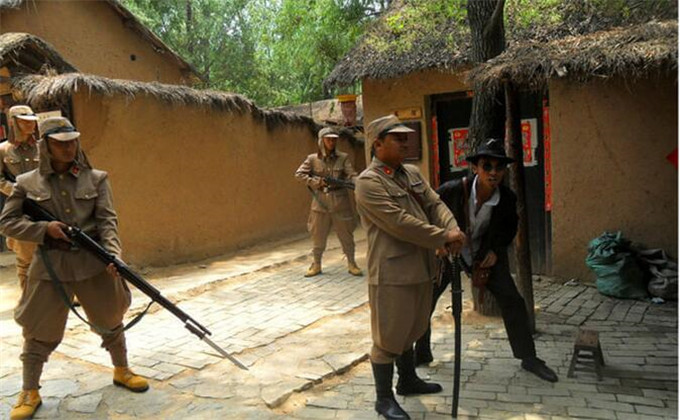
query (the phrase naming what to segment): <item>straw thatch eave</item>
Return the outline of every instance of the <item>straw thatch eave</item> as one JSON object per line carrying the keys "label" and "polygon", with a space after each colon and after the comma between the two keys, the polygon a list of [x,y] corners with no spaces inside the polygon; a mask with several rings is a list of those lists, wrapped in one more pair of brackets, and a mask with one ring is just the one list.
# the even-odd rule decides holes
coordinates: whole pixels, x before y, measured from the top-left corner
{"label": "straw thatch eave", "polygon": [[0,34],[0,67],[6,66],[11,68],[15,75],[26,73],[45,73],[51,69],[59,73],[78,71],[75,67],[63,58],[52,46],[41,39],[30,34],[9,32]]}
{"label": "straw thatch eave", "polygon": [[[422,70],[435,69],[442,72],[457,73],[470,67],[470,32],[465,11],[467,0],[393,0],[391,7],[378,20],[373,23],[366,33],[335,67],[324,81],[324,87],[329,90],[335,87],[348,86],[365,79],[389,79],[402,77]],[[609,29],[636,25],[655,20],[677,19],[677,0],[566,0],[556,3],[520,0],[505,0],[505,34],[508,47],[531,43],[549,42],[571,36],[579,36]],[[446,10],[450,13],[419,13],[424,10]]]}
{"label": "straw thatch eave", "polygon": [[469,81],[475,86],[475,90],[495,90],[500,88],[504,80],[510,80],[515,85],[521,88],[540,89],[545,87],[549,79],[556,78],[582,82],[596,78],[603,79],[619,76],[630,79],[645,77],[655,73],[677,75],[678,37],[677,19],[661,22],[652,22],[625,28],[618,28],[577,37],[569,37],[547,43],[528,43],[511,47],[499,56],[473,69],[468,75]]}
{"label": "straw thatch eave", "polygon": [[167,104],[194,107],[202,107],[217,111],[240,114],[250,114],[257,121],[265,124],[268,130],[290,125],[307,127],[315,137],[318,127],[311,118],[278,111],[261,109],[248,99],[240,95],[210,90],[199,90],[183,86],[113,79],[79,73],[69,73],[55,76],[41,76],[33,75],[12,79],[13,87],[21,92],[27,103],[36,109],[40,109],[55,103],[65,103],[77,92],[95,93],[110,97],[119,95],[132,100],[139,96],[149,96]]}

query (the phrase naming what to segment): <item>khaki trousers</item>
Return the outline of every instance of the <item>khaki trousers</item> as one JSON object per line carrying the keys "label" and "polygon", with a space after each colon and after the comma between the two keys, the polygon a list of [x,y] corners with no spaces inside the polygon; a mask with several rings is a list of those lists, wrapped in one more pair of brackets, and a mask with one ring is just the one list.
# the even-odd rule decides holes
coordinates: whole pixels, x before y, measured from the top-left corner
{"label": "khaki trousers", "polygon": [[336,233],[341,244],[344,253],[347,257],[349,262],[354,262],[355,258],[355,247],[353,233],[356,226],[356,220],[351,211],[327,212],[311,211],[309,216],[308,225],[308,229],[311,235],[313,242],[313,256],[315,262],[320,263],[327,244],[327,239],[332,225]]}
{"label": "khaki trousers", "polygon": [[423,335],[428,328],[432,298],[433,285],[430,281],[418,284],[398,286],[390,285],[369,285],[369,304],[371,311],[371,327],[373,343],[370,353],[370,358],[373,363],[381,364],[392,363],[399,355],[412,348],[414,342]]}
{"label": "khaki trousers", "polygon": [[21,289],[24,290],[27,280],[27,272],[38,244],[37,243],[24,241],[7,237],[7,247],[13,251],[16,255],[16,267],[17,275]]}
{"label": "khaki trousers", "polygon": [[[20,357],[24,366],[24,389],[34,389],[38,382],[42,365],[63,338],[69,310],[52,281],[29,278],[18,304],[14,311],[14,319],[22,328],[24,343],[23,351]],[[113,332],[102,335],[102,347],[109,351],[114,366],[127,366],[126,347],[122,321],[124,315],[131,303],[131,293],[123,279],[113,279],[105,270],[99,274],[83,281],[61,283],[70,299],[76,294],[89,322]]]}

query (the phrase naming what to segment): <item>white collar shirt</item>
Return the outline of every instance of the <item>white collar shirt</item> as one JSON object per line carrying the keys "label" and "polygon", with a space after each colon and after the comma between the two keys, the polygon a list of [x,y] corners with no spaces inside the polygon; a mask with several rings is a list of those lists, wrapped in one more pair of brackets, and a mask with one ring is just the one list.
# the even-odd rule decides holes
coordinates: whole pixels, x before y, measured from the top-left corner
{"label": "white collar shirt", "polygon": [[497,187],[491,197],[480,207],[479,211],[476,211],[477,207],[477,177],[475,177],[470,193],[468,204],[468,212],[469,217],[466,234],[468,237],[464,246],[461,252],[463,258],[468,266],[472,266],[473,261],[473,257],[478,251],[480,247],[482,239],[489,225],[493,208],[500,202],[500,191]]}

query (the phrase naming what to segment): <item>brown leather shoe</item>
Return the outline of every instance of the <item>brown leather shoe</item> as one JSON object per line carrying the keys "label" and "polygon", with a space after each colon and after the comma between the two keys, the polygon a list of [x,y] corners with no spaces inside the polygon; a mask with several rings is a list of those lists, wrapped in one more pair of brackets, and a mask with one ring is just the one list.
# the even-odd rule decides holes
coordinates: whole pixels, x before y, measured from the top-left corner
{"label": "brown leather shoe", "polygon": [[310,277],[315,276],[321,273],[321,264],[316,262],[313,262],[306,272],[305,277]]}
{"label": "brown leather shoe", "polygon": [[353,275],[356,276],[362,276],[363,274],[362,270],[359,268],[355,262],[352,262],[348,263],[348,272]]}
{"label": "brown leather shoe", "polygon": [[32,418],[37,409],[42,405],[42,401],[37,389],[32,389],[30,390],[22,390],[19,396],[17,404],[12,409],[10,413],[10,420],[23,420]]}
{"label": "brown leather shoe", "polygon": [[113,381],[114,385],[123,387],[128,389],[134,392],[144,392],[148,390],[149,386],[147,380],[144,378],[135,374],[127,367],[114,367],[114,374]]}

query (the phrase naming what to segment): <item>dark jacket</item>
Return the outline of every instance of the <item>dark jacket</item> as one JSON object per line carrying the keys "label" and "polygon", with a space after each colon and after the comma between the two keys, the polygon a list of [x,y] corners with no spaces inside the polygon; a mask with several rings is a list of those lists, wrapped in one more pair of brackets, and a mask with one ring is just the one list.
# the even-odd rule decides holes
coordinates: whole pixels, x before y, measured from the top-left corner
{"label": "dark jacket", "polygon": [[[478,253],[474,256],[473,260],[482,260],[490,249],[498,255],[506,251],[517,233],[518,216],[516,210],[516,195],[507,187],[500,184],[500,201],[493,209],[489,225],[485,234],[482,239]],[[465,216],[465,195],[463,191],[463,178],[449,181],[441,185],[437,190],[442,200],[452,211],[461,230],[467,234],[467,227],[468,221]],[[467,197],[469,197],[473,182],[475,177],[467,177]]]}

